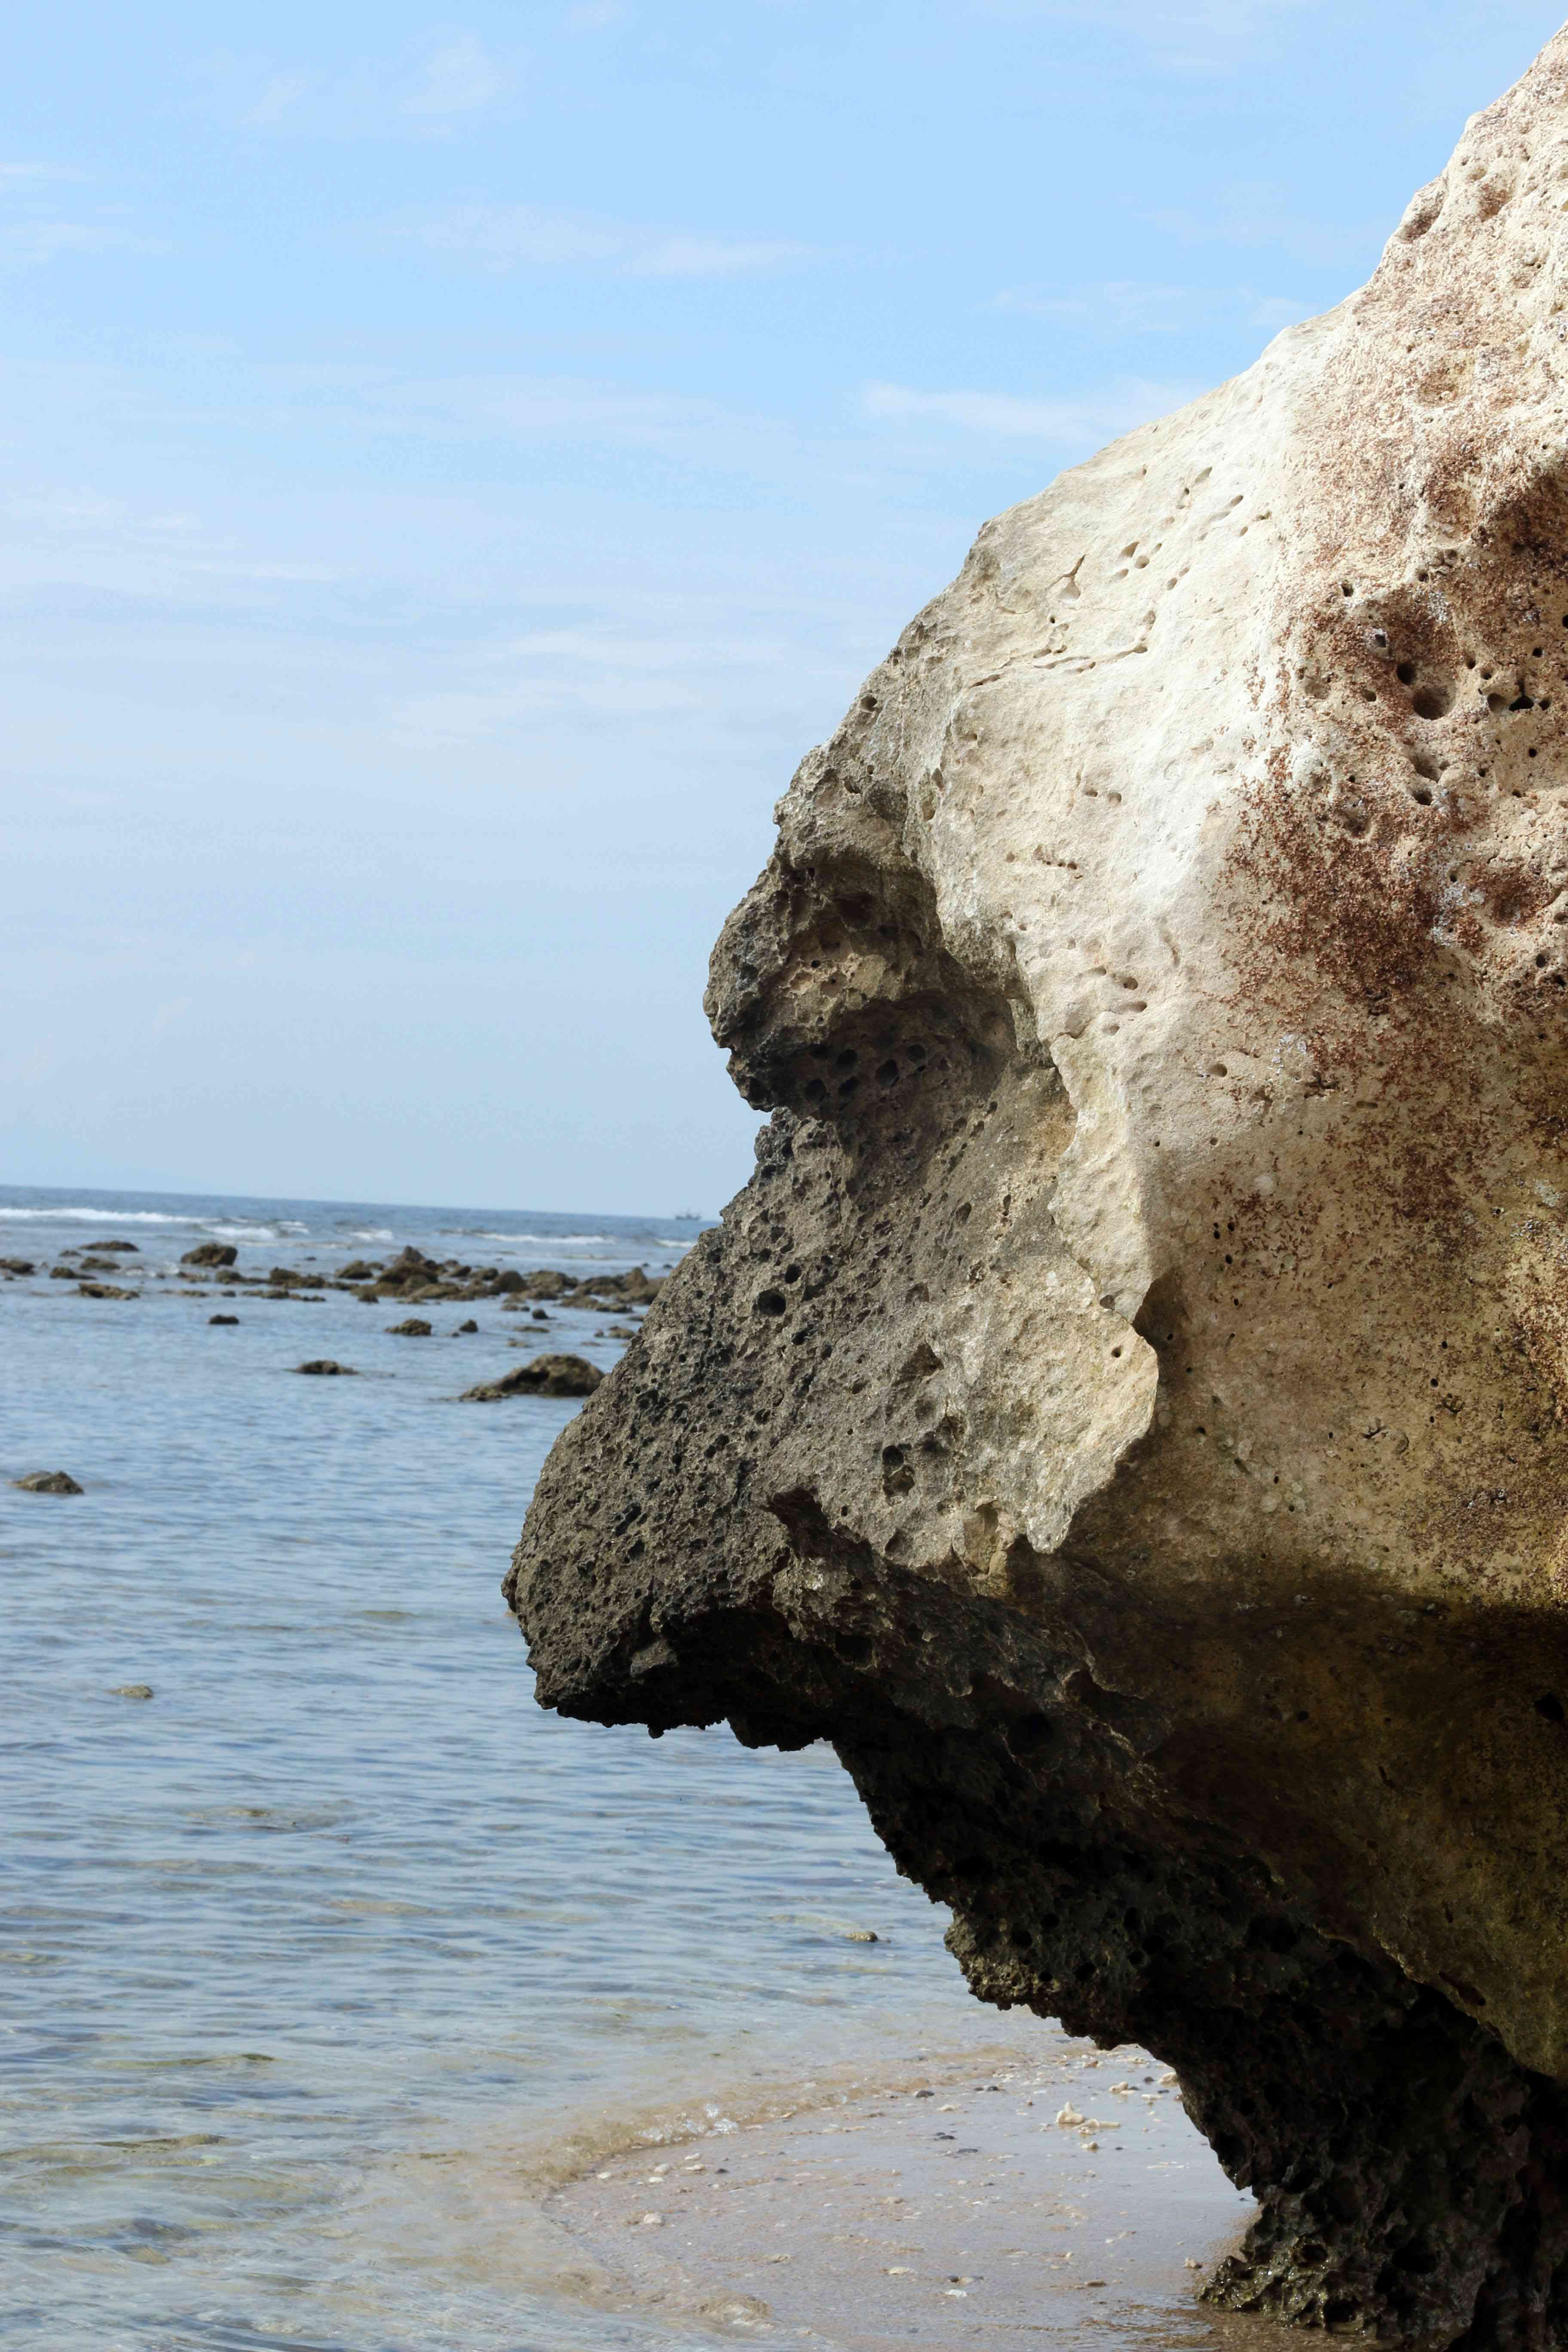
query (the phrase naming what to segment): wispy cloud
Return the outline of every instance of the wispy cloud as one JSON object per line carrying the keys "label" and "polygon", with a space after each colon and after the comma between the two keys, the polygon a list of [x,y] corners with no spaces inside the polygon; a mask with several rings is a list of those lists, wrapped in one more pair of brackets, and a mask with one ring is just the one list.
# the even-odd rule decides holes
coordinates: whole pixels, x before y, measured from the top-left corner
{"label": "wispy cloud", "polygon": [[1286,20],[1311,5],[1311,0],[973,0],[978,14],[1016,21],[1030,18],[1086,25],[1101,33],[1140,42],[1158,62],[1175,71],[1206,73],[1239,61]]}
{"label": "wispy cloud", "polygon": [[538,630],[495,647],[489,658],[492,681],[411,698],[396,706],[388,721],[393,738],[421,744],[456,743],[493,738],[538,719],[575,711],[589,719],[651,719],[711,708],[720,698],[718,679],[726,670],[778,670],[790,661],[790,650],[782,641],[717,635],[637,635],[612,626]]}
{"label": "wispy cloud", "polygon": [[0,270],[18,271],[40,268],[68,256],[93,256],[110,252],[156,254],[168,250],[166,241],[143,236],[127,225],[119,206],[83,205],[79,199],[70,199],[74,217],[64,215],[62,188],[83,185],[88,176],[75,168],[32,162],[0,163]]}
{"label": "wispy cloud", "polygon": [[120,226],[102,222],[47,219],[17,223],[0,223],[0,268],[14,270],[43,268],[67,256],[91,256],[114,251],[148,255],[162,254],[169,249],[165,241],[148,238]]}
{"label": "wispy cloud", "polygon": [[1244,323],[1274,332],[1312,315],[1314,305],[1291,297],[1265,295],[1249,287],[1210,289],[1110,280],[1095,286],[1055,293],[1029,288],[1005,289],[994,298],[991,308],[1112,334],[1169,334],[1204,331],[1224,323]]}
{"label": "wispy cloud", "polygon": [[404,101],[404,110],[413,117],[444,121],[485,108],[501,95],[509,79],[475,35],[464,35],[436,48],[425,60],[416,84]]}
{"label": "wispy cloud", "polygon": [[309,95],[313,86],[311,77],[301,72],[272,74],[267,78],[254,103],[245,110],[243,119],[249,124],[265,127],[282,121],[291,110]]}
{"label": "wispy cloud", "polygon": [[921,391],[889,383],[874,383],[864,387],[862,405],[865,415],[873,422],[935,425],[993,437],[1039,442],[1063,447],[1091,448],[1187,403],[1202,386],[1128,379],[1088,395],[1067,398],[1036,398],[981,390]]}
{"label": "wispy cloud", "polygon": [[489,110],[506,96],[516,80],[515,62],[500,58],[475,33],[458,32],[433,39],[391,60],[363,61],[338,71],[316,70],[226,52],[207,59],[201,70],[214,105],[251,128],[281,136],[333,139],[446,136],[463,122]]}
{"label": "wispy cloud", "polygon": [[755,238],[613,223],[532,205],[473,204],[450,207],[426,219],[408,234],[430,252],[456,255],[489,270],[598,268],[637,277],[667,278],[735,276],[778,268],[812,258],[812,248],[789,240]]}
{"label": "wispy cloud", "polygon": [[1151,225],[1186,245],[1220,245],[1247,249],[1271,248],[1307,267],[1334,268],[1365,265],[1375,258],[1390,225],[1331,225],[1290,209],[1288,192],[1269,183],[1235,183],[1218,191],[1206,209],[1189,207],[1157,210],[1145,215]]}

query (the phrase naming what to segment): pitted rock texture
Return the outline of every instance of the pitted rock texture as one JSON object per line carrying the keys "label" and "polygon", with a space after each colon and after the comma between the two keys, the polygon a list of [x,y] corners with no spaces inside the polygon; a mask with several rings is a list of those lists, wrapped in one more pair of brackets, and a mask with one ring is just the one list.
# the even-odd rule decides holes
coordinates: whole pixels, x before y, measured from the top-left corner
{"label": "pitted rock texture", "polygon": [[1367,289],[1183,414],[1134,434],[984,530],[958,581],[915,621],[780,803],[778,847],[716,949],[708,1010],[746,1098],[771,1112],[752,1181],[685,1263],[545,1469],[508,1584],[549,1706],[654,1728],[726,1718],[751,1742],[834,1740],[898,1864],[955,1912],[950,1940],[978,1994],[1148,2046],[1178,2066],[1190,2108],[1263,2212],[1215,2300],[1434,2343],[1552,2345],[1568,2327],[1568,40],[1561,35],[1412,204]]}

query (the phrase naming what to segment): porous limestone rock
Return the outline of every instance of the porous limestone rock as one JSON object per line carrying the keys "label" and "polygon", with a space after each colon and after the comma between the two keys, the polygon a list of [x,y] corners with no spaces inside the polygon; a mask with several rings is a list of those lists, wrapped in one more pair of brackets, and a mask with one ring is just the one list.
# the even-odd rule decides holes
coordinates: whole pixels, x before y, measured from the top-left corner
{"label": "porous limestone rock", "polygon": [[780,804],[778,847],[716,949],[708,1010],[746,1099],[771,1112],[752,1181],[685,1262],[544,1471],[508,1585],[549,1706],[609,1722],[731,1723],[748,1742],[834,1741],[899,1864],[954,1911],[950,1941],[977,1993],[1160,2053],[1259,2220],[1208,2290],[1216,2302],[1436,2343],[1538,2345],[1568,2339],[1568,36],[1560,36],[1411,204],[1368,287],[1182,414],[1139,430],[984,529],[956,583],[916,618]]}

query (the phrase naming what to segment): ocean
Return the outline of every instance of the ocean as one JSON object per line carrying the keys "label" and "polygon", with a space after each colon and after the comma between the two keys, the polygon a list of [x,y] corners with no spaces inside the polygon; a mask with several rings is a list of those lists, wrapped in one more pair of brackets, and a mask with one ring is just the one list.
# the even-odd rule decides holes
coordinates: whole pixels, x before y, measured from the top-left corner
{"label": "ocean", "polygon": [[[0,1587],[4,1643],[0,2340],[48,2352],[319,2347],[319,2352],[530,2352],[698,2342],[782,2326],[752,2310],[640,2303],[586,2259],[552,2199],[631,2151],[724,2141],[867,2085],[1043,2053],[1049,2028],[980,2010],[942,1947],[943,1916],[893,1872],[832,1752],[748,1753],[723,1729],[666,1736],[573,1724],[541,1712],[499,1588],[540,1464],[576,1404],[540,1396],[462,1404],[459,1391],[519,1363],[518,1338],[610,1366],[623,1349],[605,1315],[548,1305],[548,1325],[482,1303],[430,1307],[431,1338],[393,1337],[400,1308],[343,1293],[273,1299],[181,1278],[179,1256],[203,1240],[232,1241],[242,1270],[319,1273],[404,1248],[497,1267],[669,1271],[698,1233],[695,1220],[0,1188],[0,1253],[37,1270],[0,1283]],[[137,1296],[93,1299],[49,1273],[65,1252],[112,1238],[135,1243],[100,1280]],[[80,1496],[29,1494],[10,1482],[63,1468]],[[324,1355],[355,1368],[357,1379],[300,1378],[294,1367]]]}

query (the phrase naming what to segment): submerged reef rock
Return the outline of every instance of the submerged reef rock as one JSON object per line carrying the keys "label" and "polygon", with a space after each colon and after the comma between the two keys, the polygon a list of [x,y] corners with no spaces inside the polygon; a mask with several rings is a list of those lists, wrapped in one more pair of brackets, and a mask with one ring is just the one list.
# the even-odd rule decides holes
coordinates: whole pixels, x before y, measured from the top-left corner
{"label": "submerged reef rock", "polygon": [[915,619],[780,804],[778,847],[716,949],[708,1010],[745,1098],[772,1112],[752,1182],[670,1279],[633,1348],[553,1449],[508,1580],[547,1706],[610,1723],[731,1724],[747,1743],[833,1740],[899,1866],[953,1909],[950,1942],[977,1995],[1150,2048],[1178,2069],[1188,2109],[1261,2213],[1209,2296],[1304,2323],[1468,2347],[1568,2343],[1568,37],[1560,36],[1410,205],[1367,289],[1177,415],[1136,432],[984,529],[956,583]]}
{"label": "submerged reef rock", "polygon": [[479,1384],[463,1392],[459,1402],[498,1402],[520,1394],[567,1397],[591,1395],[601,1384],[605,1376],[590,1360],[574,1353],[544,1353],[490,1381]]}

